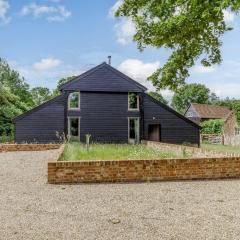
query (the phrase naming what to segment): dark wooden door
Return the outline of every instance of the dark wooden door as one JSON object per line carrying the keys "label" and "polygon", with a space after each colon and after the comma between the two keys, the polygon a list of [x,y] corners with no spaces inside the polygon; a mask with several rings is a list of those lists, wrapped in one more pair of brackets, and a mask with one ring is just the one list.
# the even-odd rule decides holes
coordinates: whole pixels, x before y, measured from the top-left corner
{"label": "dark wooden door", "polygon": [[161,139],[161,128],[160,124],[149,124],[148,129],[148,139],[151,141],[160,141]]}

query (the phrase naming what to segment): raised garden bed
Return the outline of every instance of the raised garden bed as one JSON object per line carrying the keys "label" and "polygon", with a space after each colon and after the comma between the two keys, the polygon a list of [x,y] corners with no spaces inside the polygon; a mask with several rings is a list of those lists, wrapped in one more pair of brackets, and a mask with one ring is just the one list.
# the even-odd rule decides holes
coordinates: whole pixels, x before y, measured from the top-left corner
{"label": "raised garden bed", "polygon": [[65,145],[65,150],[59,151],[60,160],[48,163],[48,183],[92,183],[115,182],[131,182],[154,181],[179,180],[206,179],[240,178],[240,156],[232,156],[232,154],[226,154],[222,152],[203,150],[203,149],[178,145],[174,145],[147,141],[143,141],[144,145],[105,145],[95,144],[91,145],[88,152],[86,146],[78,143],[73,143]]}
{"label": "raised garden bed", "polygon": [[141,144],[137,145],[121,144],[91,144],[88,150],[85,144],[81,144],[76,142],[66,144],[65,149],[63,153],[60,157],[59,161],[65,161],[98,160],[133,160],[152,159],[156,159],[177,158],[184,157],[183,153],[175,153],[172,151],[165,151],[158,149],[153,149]]}

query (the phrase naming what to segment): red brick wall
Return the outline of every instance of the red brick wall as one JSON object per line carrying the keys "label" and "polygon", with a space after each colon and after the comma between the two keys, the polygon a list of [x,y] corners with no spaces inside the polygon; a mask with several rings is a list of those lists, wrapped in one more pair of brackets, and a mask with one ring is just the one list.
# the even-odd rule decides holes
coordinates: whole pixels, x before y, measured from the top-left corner
{"label": "red brick wall", "polygon": [[133,182],[150,181],[173,180],[209,179],[232,178],[236,178],[240,177],[240,157],[225,157],[221,158],[206,158],[184,159],[146,160],[132,160],[110,161],[87,161],[65,162],[48,162],[48,183],[87,183],[110,182]]}
{"label": "red brick wall", "polygon": [[59,144],[0,144],[0,152],[18,151],[40,151],[56,149],[60,148],[61,145]]}

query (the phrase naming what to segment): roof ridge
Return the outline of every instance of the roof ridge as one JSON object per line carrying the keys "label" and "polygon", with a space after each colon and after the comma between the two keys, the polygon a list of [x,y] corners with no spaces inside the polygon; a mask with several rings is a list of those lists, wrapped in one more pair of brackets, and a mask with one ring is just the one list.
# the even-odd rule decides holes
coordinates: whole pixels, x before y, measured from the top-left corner
{"label": "roof ridge", "polygon": [[100,68],[108,64],[105,63],[107,62],[102,62],[104,63],[99,64],[83,73],[77,76],[71,80],[61,85],[60,90],[62,90],[64,86],[68,86],[69,84],[81,79],[93,73]]}
{"label": "roof ridge", "polygon": [[147,88],[141,84],[134,80],[129,77],[115,68],[111,66],[105,62],[102,62],[104,63],[98,65],[91,69],[85,72],[71,80],[61,86],[60,90],[61,90],[65,87],[69,86],[69,85],[86,77],[92,74],[97,70],[103,67],[105,67],[109,70],[123,79],[127,81],[131,84],[133,84],[142,90],[145,91],[147,90]]}
{"label": "roof ridge", "polygon": [[137,85],[144,90],[147,90],[147,88],[135,80],[129,77],[128,76],[117,69],[113,67],[110,65],[106,64],[107,68],[115,73],[119,75],[129,82]]}
{"label": "roof ridge", "polygon": [[191,105],[202,105],[211,107],[215,107],[228,109],[231,110],[226,106],[217,105],[211,104],[203,104],[195,103],[191,103]]}

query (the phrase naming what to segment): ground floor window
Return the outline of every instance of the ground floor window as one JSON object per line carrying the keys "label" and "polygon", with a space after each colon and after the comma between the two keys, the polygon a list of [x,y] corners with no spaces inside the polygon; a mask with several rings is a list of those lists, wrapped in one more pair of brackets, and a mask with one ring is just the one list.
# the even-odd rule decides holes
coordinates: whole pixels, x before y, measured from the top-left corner
{"label": "ground floor window", "polygon": [[240,128],[238,127],[236,128],[235,129],[235,135],[240,135]]}
{"label": "ground floor window", "polygon": [[79,117],[69,117],[68,120],[68,137],[71,139],[78,139],[80,135],[80,121]]}
{"label": "ground floor window", "polygon": [[128,128],[129,134],[128,132],[129,138],[129,143],[138,144],[140,141],[140,135],[139,118],[129,118],[128,125],[129,125]]}

